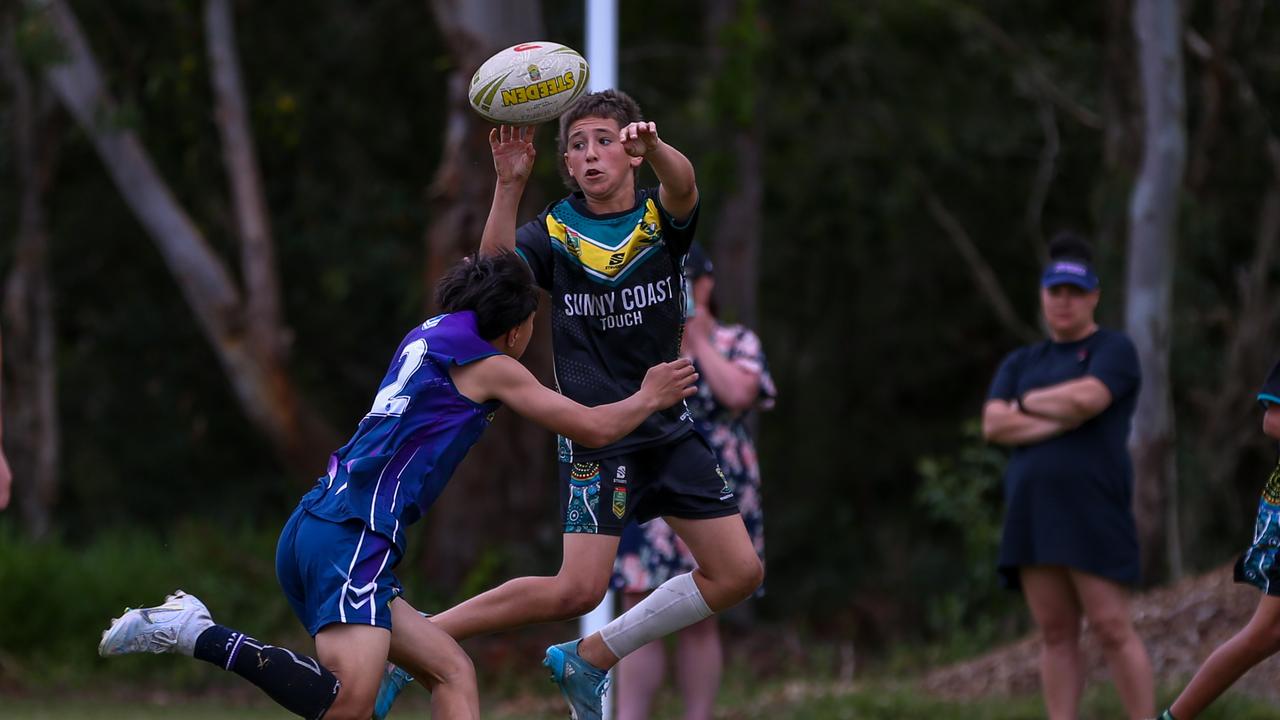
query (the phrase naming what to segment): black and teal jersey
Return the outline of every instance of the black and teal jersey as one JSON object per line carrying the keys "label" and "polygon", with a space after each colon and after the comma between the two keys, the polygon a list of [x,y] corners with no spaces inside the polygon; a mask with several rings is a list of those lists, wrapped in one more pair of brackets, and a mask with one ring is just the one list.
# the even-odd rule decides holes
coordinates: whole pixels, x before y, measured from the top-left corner
{"label": "black and teal jersey", "polygon": [[[537,219],[520,227],[516,234],[517,251],[526,259],[539,285],[550,293],[556,382],[561,393],[588,407],[622,400],[638,390],[649,367],[679,357],[685,305],[682,265],[693,239],[697,209],[681,224],[659,202],[657,188],[637,190],[635,206],[629,211],[599,215],[589,212],[580,193],[551,204]],[[601,448],[574,448],[562,438],[562,453],[578,459],[605,457],[671,441],[693,430],[688,410],[682,403],[650,416],[639,428],[614,444]]]}

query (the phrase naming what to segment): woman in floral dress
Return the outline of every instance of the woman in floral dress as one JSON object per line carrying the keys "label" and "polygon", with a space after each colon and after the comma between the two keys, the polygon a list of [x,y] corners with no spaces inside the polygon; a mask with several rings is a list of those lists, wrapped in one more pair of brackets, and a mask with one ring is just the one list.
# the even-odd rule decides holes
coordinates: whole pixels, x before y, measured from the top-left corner
{"label": "woman in floral dress", "polygon": [[[758,336],[745,326],[720,324],[715,316],[713,265],[695,244],[686,265],[694,307],[685,327],[683,353],[693,359],[700,375],[697,394],[687,400],[699,431],[715,452],[725,478],[725,492],[733,494],[757,552],[763,561],[763,524],[760,493],[760,476],[755,447],[745,421],[749,411],[772,408],[776,393]],[[688,550],[662,518],[640,525],[631,525],[623,532],[613,585],[623,592],[623,609],[629,609],[669,578],[690,571],[695,565]],[[684,707],[683,720],[710,720],[723,666],[722,652],[717,620],[713,616],[677,633],[675,672]],[[632,653],[617,666],[618,720],[643,720],[649,717],[654,695],[662,683],[667,659],[662,641],[656,641]]]}

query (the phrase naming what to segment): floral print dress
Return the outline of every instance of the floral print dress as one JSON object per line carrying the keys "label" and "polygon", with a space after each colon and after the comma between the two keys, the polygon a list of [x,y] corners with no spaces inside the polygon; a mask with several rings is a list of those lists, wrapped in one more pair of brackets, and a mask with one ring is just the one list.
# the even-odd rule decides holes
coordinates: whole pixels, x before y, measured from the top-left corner
{"label": "floral print dress", "polygon": [[[699,379],[697,393],[687,400],[699,432],[707,439],[736,498],[744,522],[759,558],[764,559],[763,528],[759,466],[755,446],[745,422],[748,412],[734,411],[719,405],[706,381]],[[645,592],[653,590],[672,577],[691,571],[696,565],[688,549],[664,520],[657,518],[642,525],[630,524],[623,533],[613,579],[613,587],[624,592]],[[774,405],[776,391],[758,335],[743,326],[717,324],[712,336],[713,347],[724,356],[743,368],[759,375],[759,393],[753,409],[768,410]]]}

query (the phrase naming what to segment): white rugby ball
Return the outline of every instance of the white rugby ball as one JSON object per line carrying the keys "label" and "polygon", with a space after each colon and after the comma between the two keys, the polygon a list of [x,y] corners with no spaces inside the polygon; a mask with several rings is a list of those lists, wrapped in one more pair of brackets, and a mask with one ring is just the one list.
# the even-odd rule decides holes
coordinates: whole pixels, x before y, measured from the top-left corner
{"label": "white rugby ball", "polygon": [[471,106],[485,118],[496,123],[514,125],[532,125],[558,118],[586,89],[589,72],[587,61],[575,50],[554,42],[537,41],[518,44],[498,52],[481,65],[471,80],[469,94]]}

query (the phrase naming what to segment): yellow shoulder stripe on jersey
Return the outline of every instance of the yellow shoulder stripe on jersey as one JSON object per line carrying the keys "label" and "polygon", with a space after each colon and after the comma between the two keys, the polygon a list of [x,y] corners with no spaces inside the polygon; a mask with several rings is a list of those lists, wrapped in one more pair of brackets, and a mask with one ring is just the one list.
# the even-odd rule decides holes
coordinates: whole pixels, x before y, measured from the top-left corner
{"label": "yellow shoulder stripe on jersey", "polygon": [[644,213],[620,244],[612,238],[593,238],[583,234],[563,223],[550,212],[546,217],[547,231],[554,242],[569,255],[579,261],[589,274],[604,279],[618,279],[637,261],[648,254],[661,239],[658,210],[652,199],[646,199]]}

